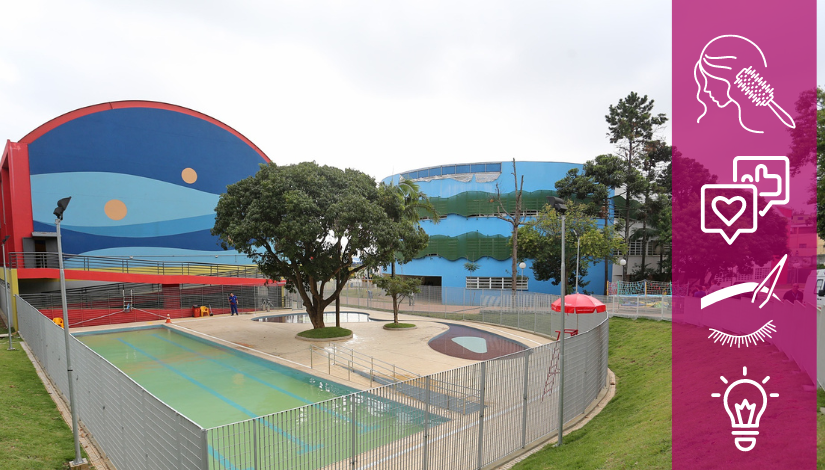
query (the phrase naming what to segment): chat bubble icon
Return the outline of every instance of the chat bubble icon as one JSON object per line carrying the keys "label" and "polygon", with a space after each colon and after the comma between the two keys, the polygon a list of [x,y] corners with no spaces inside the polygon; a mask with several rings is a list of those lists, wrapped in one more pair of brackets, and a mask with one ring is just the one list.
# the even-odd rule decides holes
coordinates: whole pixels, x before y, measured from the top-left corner
{"label": "chat bubble icon", "polygon": [[764,208],[759,210],[759,215],[764,216],[773,205],[783,205],[789,203],[790,190],[789,158],[784,156],[736,156],[733,162],[733,183],[752,184],[757,187],[757,195],[767,202]]}
{"label": "chat bubble icon", "polygon": [[754,233],[757,229],[757,187],[752,184],[707,184],[702,186],[701,197],[701,228],[704,233],[719,233],[730,246],[741,233]]}

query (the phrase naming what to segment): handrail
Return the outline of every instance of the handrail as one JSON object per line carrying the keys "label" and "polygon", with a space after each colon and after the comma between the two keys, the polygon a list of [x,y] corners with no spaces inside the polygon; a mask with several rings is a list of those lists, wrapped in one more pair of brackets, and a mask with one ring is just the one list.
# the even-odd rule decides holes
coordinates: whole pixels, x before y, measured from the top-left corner
{"label": "handrail", "polygon": [[339,345],[331,345],[326,348],[310,345],[310,357],[311,367],[315,366],[313,360],[315,353],[326,359],[328,372],[331,376],[332,365],[341,367],[347,370],[348,375],[347,379],[351,381],[351,372],[358,372],[356,368],[363,369],[365,373],[369,373],[370,387],[376,382],[382,385],[387,385],[379,379],[383,379],[391,383],[395,383],[421,377],[420,375],[402,368],[395,365]]}
{"label": "handrail", "polygon": [[[218,264],[199,262],[173,262],[127,257],[111,257],[78,255],[63,253],[64,268],[72,270],[115,272],[137,274],[185,275],[221,277],[256,278],[266,278],[255,265],[242,265]],[[50,252],[15,252],[9,254],[10,267],[16,269],[58,268],[58,254]]]}

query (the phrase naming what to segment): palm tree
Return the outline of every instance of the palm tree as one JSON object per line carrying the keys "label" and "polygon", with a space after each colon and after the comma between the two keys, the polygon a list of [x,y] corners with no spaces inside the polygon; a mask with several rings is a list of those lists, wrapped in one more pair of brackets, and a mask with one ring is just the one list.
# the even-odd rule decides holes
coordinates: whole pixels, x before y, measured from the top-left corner
{"label": "palm tree", "polygon": [[[395,216],[396,221],[400,221],[405,220],[417,227],[420,225],[421,215],[423,214],[435,224],[439,223],[441,217],[432,203],[424,193],[420,191],[418,184],[413,181],[406,179],[402,179],[396,184],[391,183],[387,186],[391,193],[400,200],[400,207],[399,211]],[[395,278],[395,260],[393,260],[391,267],[391,277]]]}

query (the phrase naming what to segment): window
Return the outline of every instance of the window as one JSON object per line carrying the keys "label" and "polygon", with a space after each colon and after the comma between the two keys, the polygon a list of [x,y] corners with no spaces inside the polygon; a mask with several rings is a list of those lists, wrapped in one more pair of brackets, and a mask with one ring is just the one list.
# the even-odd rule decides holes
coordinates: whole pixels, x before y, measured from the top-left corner
{"label": "window", "polygon": [[454,166],[445,166],[443,167],[442,168],[442,173],[445,175],[451,174],[455,174],[456,172],[456,167]]}
{"label": "window", "polygon": [[487,167],[483,164],[475,164],[471,165],[471,171],[472,173],[476,173],[485,172],[486,168]]}
{"label": "window", "polygon": [[658,249],[658,242],[654,241],[649,241],[648,244],[647,255],[657,255],[659,254]]}
{"label": "window", "polygon": [[470,165],[456,165],[456,174],[463,173],[469,173],[470,171]]}
{"label": "window", "polygon": [[496,163],[498,164],[486,164],[486,171],[489,172],[501,172],[501,163]]}
{"label": "window", "polygon": [[441,167],[436,167],[438,168],[431,168],[429,171],[429,175],[430,177],[437,176],[441,176]]}
{"label": "window", "polygon": [[628,256],[640,256],[642,253],[642,240],[631,241],[628,245]]}
{"label": "window", "polygon": [[[512,287],[512,277],[466,277],[466,283],[465,285],[467,289],[483,289],[510,290]],[[528,290],[528,278],[524,277],[519,277],[517,280],[517,290]]]}

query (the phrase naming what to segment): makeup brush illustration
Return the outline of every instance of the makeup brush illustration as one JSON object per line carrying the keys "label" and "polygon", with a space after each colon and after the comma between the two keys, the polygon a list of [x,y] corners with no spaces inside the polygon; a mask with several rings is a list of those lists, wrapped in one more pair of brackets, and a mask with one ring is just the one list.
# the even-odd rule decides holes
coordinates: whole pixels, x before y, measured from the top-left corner
{"label": "makeup brush illustration", "polygon": [[735,85],[750,98],[756,106],[768,106],[785,125],[791,128],[795,128],[795,123],[789,114],[774,101],[773,89],[760,74],[750,67],[741,70],[736,76]]}

